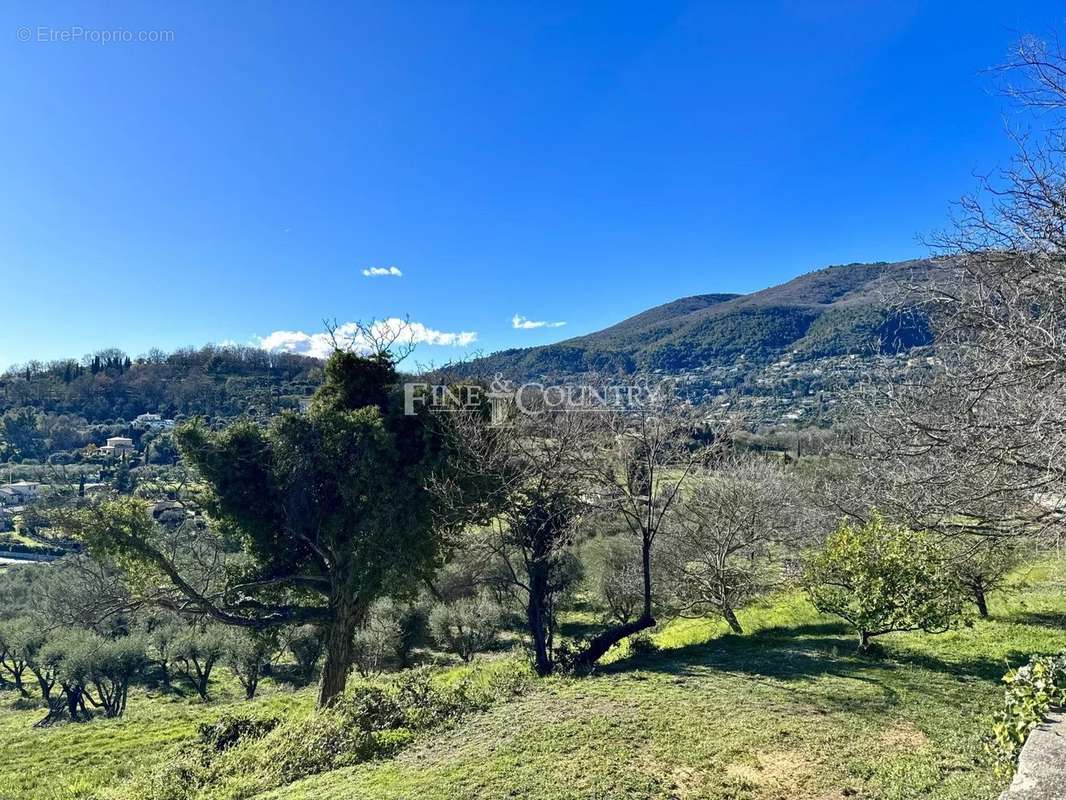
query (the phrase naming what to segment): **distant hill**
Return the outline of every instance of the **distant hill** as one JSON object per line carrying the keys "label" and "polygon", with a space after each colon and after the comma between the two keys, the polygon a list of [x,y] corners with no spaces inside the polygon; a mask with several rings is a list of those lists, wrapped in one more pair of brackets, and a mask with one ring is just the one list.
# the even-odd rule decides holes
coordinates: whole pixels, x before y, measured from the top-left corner
{"label": "distant hill", "polygon": [[793,351],[799,359],[902,350],[931,342],[929,327],[917,311],[899,312],[892,299],[899,283],[923,280],[937,264],[927,259],[893,263],[851,264],[824,268],[798,277],[786,283],[746,295],[708,294],[683,298],[645,311],[604,330],[545,346],[501,351],[472,362],[470,369],[481,374],[500,372],[515,378],[594,371],[629,372],[640,370],[684,371],[744,358],[753,364],[766,363]]}
{"label": "distant hill", "polygon": [[8,369],[0,375],[0,415],[13,408],[28,407],[47,414],[70,415],[94,423],[130,420],[143,412],[159,413],[168,418],[201,415],[211,418],[227,418],[249,413],[269,416],[281,409],[297,407],[300,397],[309,395],[320,381],[321,362],[298,355],[266,352],[258,348],[243,346],[220,347],[208,346],[197,349],[184,349],[168,354],[157,351],[134,359],[118,349],[100,351],[77,360],[69,359],[46,363],[36,362]]}

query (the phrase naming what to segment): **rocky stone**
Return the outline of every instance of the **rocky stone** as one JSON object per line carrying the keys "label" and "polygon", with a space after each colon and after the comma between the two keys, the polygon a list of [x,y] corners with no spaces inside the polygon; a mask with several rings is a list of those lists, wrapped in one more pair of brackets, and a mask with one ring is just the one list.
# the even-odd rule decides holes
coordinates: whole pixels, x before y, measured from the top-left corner
{"label": "rocky stone", "polygon": [[1018,767],[1011,785],[1001,796],[1001,800],[1066,800],[1066,711],[1061,710],[1049,715],[1048,720],[1031,732],[1019,756]]}

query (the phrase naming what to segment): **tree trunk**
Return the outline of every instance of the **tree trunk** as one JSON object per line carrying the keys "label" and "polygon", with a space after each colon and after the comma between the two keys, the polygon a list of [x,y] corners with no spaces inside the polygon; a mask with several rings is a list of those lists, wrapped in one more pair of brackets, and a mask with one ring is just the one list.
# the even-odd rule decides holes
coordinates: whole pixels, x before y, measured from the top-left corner
{"label": "tree trunk", "polygon": [[529,591],[527,605],[527,622],[532,641],[535,673],[539,676],[547,676],[554,670],[548,643],[549,620],[546,619],[546,596],[548,589],[548,578],[546,564],[542,570],[532,566],[529,571]]}
{"label": "tree trunk", "polygon": [[325,658],[322,669],[317,702],[319,708],[330,706],[343,693],[353,661],[353,638],[362,616],[360,604],[352,597],[342,597],[331,603],[333,615],[326,632]]}
{"label": "tree trunk", "polygon": [[986,597],[983,586],[979,584],[973,584],[972,589],[975,603],[982,618],[988,618],[989,614]]}
{"label": "tree trunk", "polygon": [[14,670],[12,673],[14,677],[14,683],[16,688],[22,697],[26,698],[30,696],[24,685],[23,676],[23,670]]}
{"label": "tree trunk", "polygon": [[82,697],[82,691],[80,687],[76,685],[64,685],[68,713],[71,720],[75,722],[80,721],[80,718],[78,710],[80,706],[84,710],[84,701]]}
{"label": "tree trunk", "polygon": [[609,649],[626,637],[655,626],[656,622],[652,612],[651,539],[646,534],[642,541],[643,608],[641,617],[631,622],[616,626],[607,630],[591,640],[584,651],[575,660],[575,667],[580,670],[590,670]]}
{"label": "tree trunk", "polygon": [[743,629],[732,608],[728,606],[724,606],[721,610],[722,615],[728,624],[733,633],[738,634],[742,634],[744,633]]}
{"label": "tree trunk", "polygon": [[859,653],[866,653],[869,649],[871,636],[869,631],[863,630],[859,630]]}
{"label": "tree trunk", "polygon": [[650,538],[645,534],[642,543],[642,568],[643,590],[643,610],[642,617],[652,621],[651,624],[654,625],[652,609],[652,586],[651,563],[651,548],[652,544]]}
{"label": "tree trunk", "polygon": [[578,657],[575,662],[575,666],[580,669],[590,669],[603,657],[612,646],[627,637],[646,629],[653,627],[656,623],[653,617],[643,617],[628,623],[611,628],[591,640],[586,648]]}
{"label": "tree trunk", "polygon": [[39,685],[43,700],[49,705],[51,702],[51,691],[54,684],[54,679],[51,681],[46,680],[43,674],[35,671],[34,674]]}

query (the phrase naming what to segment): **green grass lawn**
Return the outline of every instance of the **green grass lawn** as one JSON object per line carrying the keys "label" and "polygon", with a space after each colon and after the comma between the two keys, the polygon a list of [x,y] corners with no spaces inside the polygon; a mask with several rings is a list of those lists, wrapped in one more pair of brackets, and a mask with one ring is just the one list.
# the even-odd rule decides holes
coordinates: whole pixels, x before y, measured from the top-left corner
{"label": "green grass lawn", "polygon": [[[26,708],[13,691],[0,696],[0,800],[70,800],[96,797],[97,790],[117,783],[151,759],[165,758],[170,746],[193,736],[199,723],[213,719],[228,711],[246,712],[252,704],[245,701],[236,682],[218,668],[212,678],[214,699],[206,705],[190,696],[160,695],[132,689],[126,714],[122,719],[97,719],[89,723],[61,725],[39,729],[32,726],[45,715],[42,707]],[[252,702],[257,707],[290,713],[309,712],[315,699],[312,688],[295,692],[280,689],[267,680],[259,696]]]}
{"label": "green grass lawn", "polygon": [[[410,800],[506,798],[557,800],[596,798],[701,798],[724,800],[832,800],[839,798],[992,800],[1003,787],[983,755],[981,740],[1002,697],[1001,675],[1033,653],[1066,650],[1066,563],[1055,563],[1020,571],[1010,592],[993,598],[993,619],[938,636],[899,634],[883,637],[881,657],[857,657],[853,635],[837,621],[817,614],[800,595],[788,595],[740,615],[748,633],[737,637],[710,620],[676,621],[657,635],[662,652],[640,657],[621,655],[592,677],[547,679],[522,695],[411,745],[397,756],[312,777],[265,795],[276,800]],[[230,701],[210,705],[132,697],[127,719],[36,730],[30,727],[40,711],[0,711],[0,797],[36,800],[93,796],[93,788],[110,784],[143,759],[165,757],[168,744],[190,736],[197,721],[217,715]],[[293,712],[306,713],[312,698],[306,691],[291,695],[275,692],[257,703],[291,706]]]}

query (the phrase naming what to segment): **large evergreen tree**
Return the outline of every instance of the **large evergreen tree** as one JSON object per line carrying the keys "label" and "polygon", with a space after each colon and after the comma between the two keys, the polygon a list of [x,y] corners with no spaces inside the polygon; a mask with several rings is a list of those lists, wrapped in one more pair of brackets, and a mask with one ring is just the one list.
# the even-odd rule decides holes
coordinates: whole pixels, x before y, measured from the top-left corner
{"label": "large evergreen tree", "polygon": [[[83,531],[96,546],[151,564],[180,590],[180,610],[207,614],[224,623],[260,629],[290,624],[316,623],[325,630],[327,643],[318,703],[326,706],[343,691],[353,659],[352,637],[374,599],[388,593],[401,593],[430,572],[441,556],[449,530],[465,521],[458,505],[450,502],[445,515],[437,494],[424,488],[433,477],[448,472],[457,455],[443,426],[429,411],[405,415],[395,363],[387,352],[366,356],[339,350],[328,361],[323,382],[306,414],[284,413],[268,429],[249,422],[238,422],[217,433],[198,423],[180,428],[175,435],[182,453],[208,487],[206,506],[224,539],[239,545],[241,569],[228,571],[221,585],[189,575],[158,539],[161,534],[143,508],[131,508],[132,500],[94,509],[83,515]],[[454,474],[476,475],[477,470],[461,469]]]}

